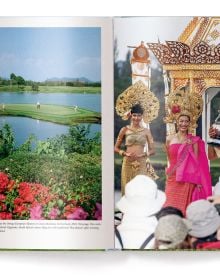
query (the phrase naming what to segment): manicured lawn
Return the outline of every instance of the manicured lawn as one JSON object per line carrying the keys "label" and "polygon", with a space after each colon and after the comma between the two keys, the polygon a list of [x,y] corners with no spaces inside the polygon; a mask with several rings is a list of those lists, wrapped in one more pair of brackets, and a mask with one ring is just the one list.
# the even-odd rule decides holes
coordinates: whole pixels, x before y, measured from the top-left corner
{"label": "manicured lawn", "polygon": [[23,88],[14,85],[12,86],[4,86],[0,85],[0,92],[30,92],[49,93],[89,93],[100,94],[101,92],[101,87],[78,87],[60,86],[39,86],[39,91],[33,91],[31,86],[27,86],[21,87]]}
{"label": "manicured lawn", "polygon": [[72,106],[47,105],[43,104],[40,105],[40,109],[37,109],[36,104],[5,104],[5,108],[4,111],[1,105],[0,108],[0,115],[20,116],[32,118],[56,123],[66,125],[70,125],[78,123],[101,123],[101,114],[93,111],[87,110],[81,108],[77,108],[77,110]]}

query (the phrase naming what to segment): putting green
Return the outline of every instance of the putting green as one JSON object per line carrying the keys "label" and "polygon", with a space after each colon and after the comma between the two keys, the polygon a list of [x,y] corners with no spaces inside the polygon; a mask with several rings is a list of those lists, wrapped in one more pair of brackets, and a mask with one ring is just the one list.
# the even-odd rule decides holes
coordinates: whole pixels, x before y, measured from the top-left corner
{"label": "putting green", "polygon": [[37,108],[37,104],[0,104],[0,115],[17,116],[27,117],[35,119],[47,121],[65,125],[70,125],[80,123],[101,123],[101,114],[93,111],[88,110],[81,108],[75,108],[75,106],[68,106],[54,105],[40,104],[40,108]]}

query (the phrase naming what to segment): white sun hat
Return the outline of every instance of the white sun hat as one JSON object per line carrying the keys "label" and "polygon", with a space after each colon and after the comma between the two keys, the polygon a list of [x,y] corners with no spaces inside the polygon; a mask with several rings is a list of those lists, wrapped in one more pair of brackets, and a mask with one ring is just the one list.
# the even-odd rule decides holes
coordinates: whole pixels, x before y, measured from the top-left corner
{"label": "white sun hat", "polygon": [[116,204],[119,210],[124,213],[134,215],[134,216],[142,214],[148,216],[156,214],[162,207],[165,202],[165,193],[157,189],[157,185],[150,177],[143,175],[138,175],[125,185],[125,194]]}

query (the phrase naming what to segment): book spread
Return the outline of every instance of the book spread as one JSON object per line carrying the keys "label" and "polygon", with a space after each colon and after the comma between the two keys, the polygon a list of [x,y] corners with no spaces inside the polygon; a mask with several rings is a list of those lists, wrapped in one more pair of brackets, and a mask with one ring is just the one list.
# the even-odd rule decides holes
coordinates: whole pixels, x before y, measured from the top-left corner
{"label": "book spread", "polygon": [[8,17],[0,18],[0,237],[0,249],[5,250],[186,250],[215,250],[220,248],[220,181],[219,177],[220,135],[220,17],[197,17],[52,17]]}

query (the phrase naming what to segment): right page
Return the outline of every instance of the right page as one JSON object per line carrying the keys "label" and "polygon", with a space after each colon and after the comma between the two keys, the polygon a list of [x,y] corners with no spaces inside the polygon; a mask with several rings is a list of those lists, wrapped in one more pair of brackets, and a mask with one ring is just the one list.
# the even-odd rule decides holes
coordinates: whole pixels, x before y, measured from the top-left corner
{"label": "right page", "polygon": [[220,195],[219,184],[220,127],[220,17],[130,17],[130,18],[114,18],[114,49],[115,59],[114,63],[115,109],[115,148],[115,248],[129,249],[178,250],[204,250],[220,248],[219,236],[220,220],[219,211]]}

